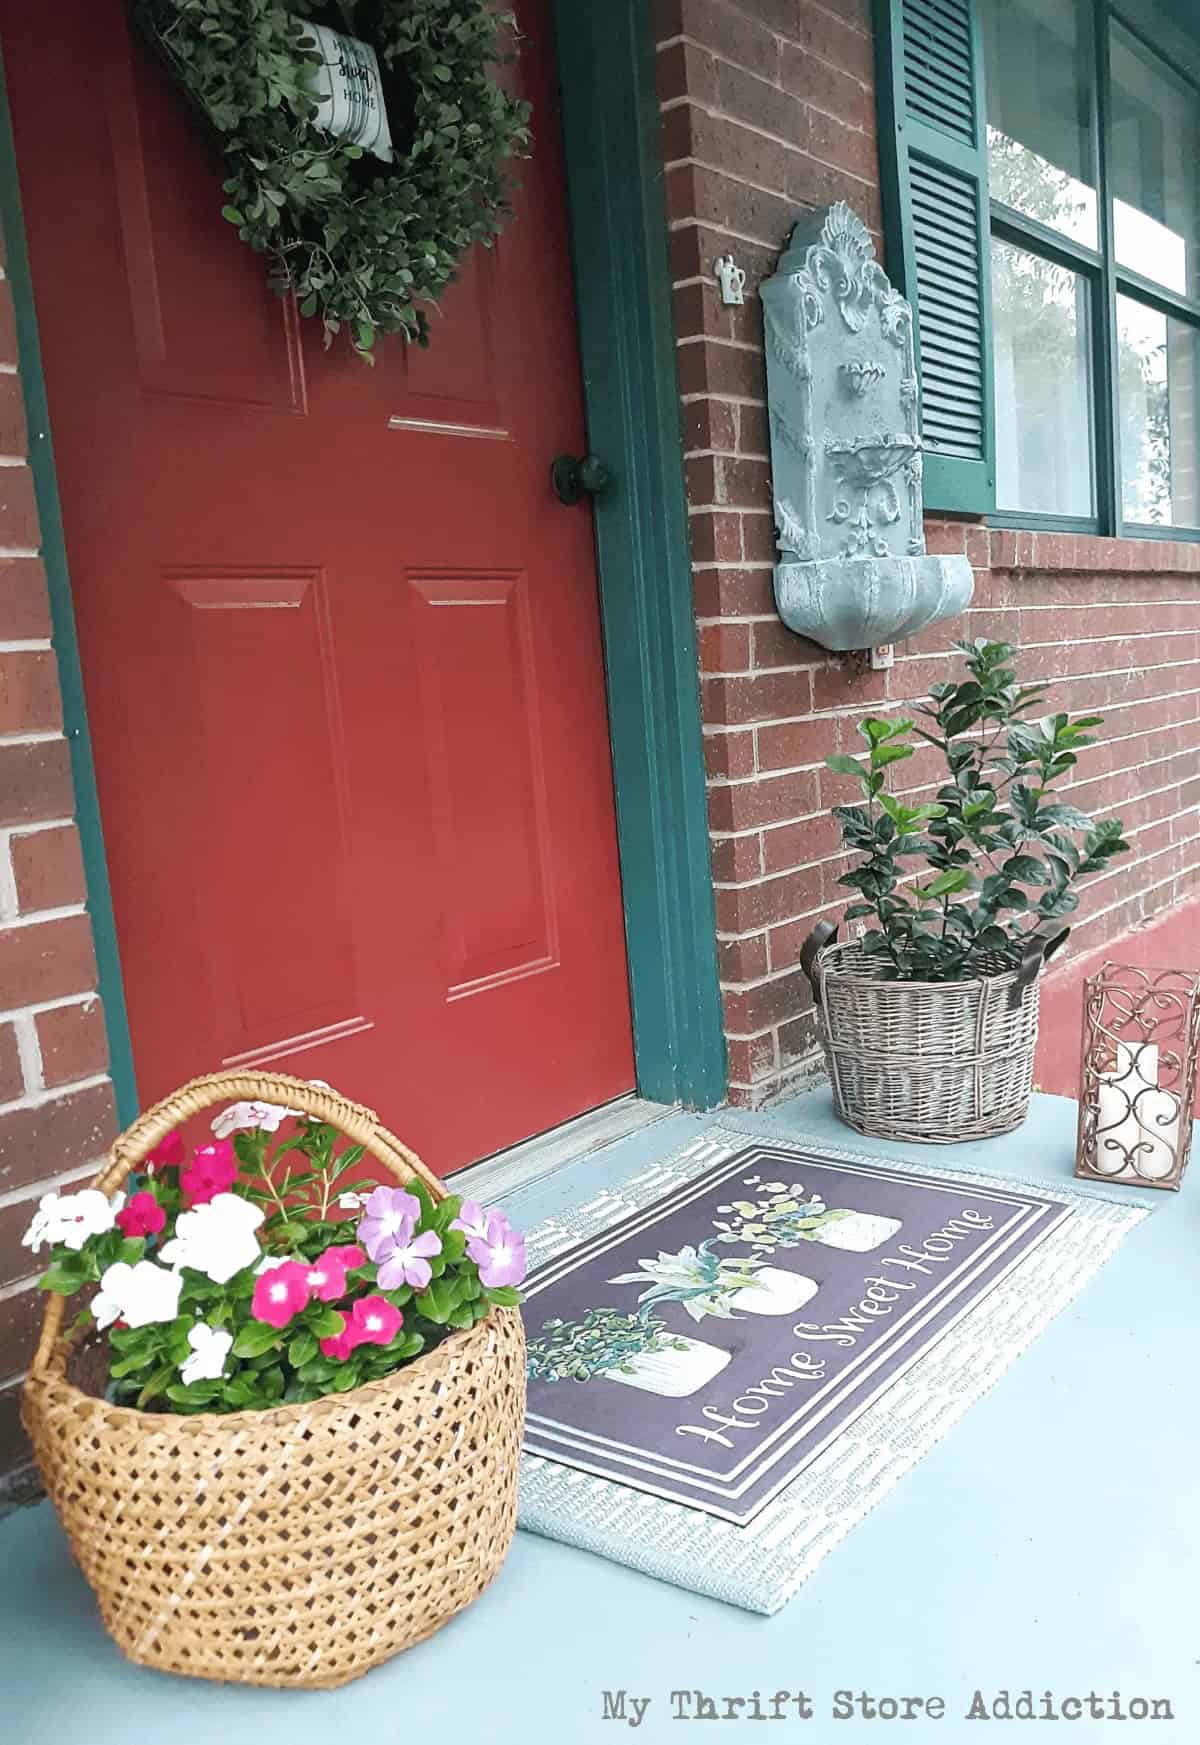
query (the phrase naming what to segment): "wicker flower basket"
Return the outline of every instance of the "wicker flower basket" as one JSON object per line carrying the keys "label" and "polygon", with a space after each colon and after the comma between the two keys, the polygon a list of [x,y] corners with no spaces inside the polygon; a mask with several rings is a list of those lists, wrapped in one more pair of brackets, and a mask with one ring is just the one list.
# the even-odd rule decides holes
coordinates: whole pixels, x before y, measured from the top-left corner
{"label": "wicker flower basket", "polygon": [[1019,969],[998,961],[992,974],[958,982],[922,983],[882,979],[879,962],[854,941],[833,944],[834,930],[827,922],[814,930],[801,957],[814,989],[821,1035],[838,1115],[864,1135],[929,1143],[950,1143],[997,1136],[1019,1127],[1029,1111],[1037,1038],[1041,965],[1066,938],[1066,931],[1031,934]]}
{"label": "wicker flower basket", "polygon": [[[64,1299],[52,1295],[24,1393],[23,1415],[42,1478],[111,1636],[129,1659],[172,1673],[270,1686],[337,1687],[428,1636],[481,1594],[500,1568],[514,1534],[525,1392],[523,1328],[519,1310],[497,1310],[390,1377],[308,1403],[230,1414],[170,1415],[110,1406],[88,1382],[88,1358],[60,1335]],[[111,1193],[167,1134],[194,1114],[231,1099],[257,1099],[302,1109],[334,1124],[401,1184],[417,1176],[439,1200],[447,1191],[433,1174],[365,1109],[289,1077],[241,1073],[198,1079],[148,1111],[115,1144],[96,1186]]]}

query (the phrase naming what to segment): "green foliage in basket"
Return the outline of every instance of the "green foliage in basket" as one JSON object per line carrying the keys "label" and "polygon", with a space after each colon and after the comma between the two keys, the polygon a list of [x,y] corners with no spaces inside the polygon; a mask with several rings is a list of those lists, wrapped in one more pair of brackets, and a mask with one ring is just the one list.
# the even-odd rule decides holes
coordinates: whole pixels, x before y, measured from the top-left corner
{"label": "green foliage in basket", "polygon": [[190,1152],[178,1131],[160,1141],[127,1191],[110,1196],[97,1188],[43,1196],[23,1243],[52,1250],[41,1288],[68,1297],[96,1286],[72,1331],[94,1329],[107,1339],[111,1401],[151,1411],[223,1413],[312,1400],[382,1379],[486,1318],[492,1308],[518,1305],[525,1271],[524,1240],[499,1210],[450,1195],[438,1201],[416,1176],[401,1187],[363,1185],[364,1147],[342,1143],[337,1128],[313,1116],[263,1102],[243,1102],[226,1109],[213,1123],[214,1139]]}
{"label": "green foliage in basket", "polygon": [[[846,919],[868,918],[873,924],[861,941],[884,979],[933,982],[962,980],[1018,965],[1027,933],[1076,910],[1078,881],[1102,870],[1127,847],[1118,818],[1096,821],[1050,791],[1068,775],[1102,716],[1034,715],[1044,705],[1047,687],[1018,685],[1012,644],[980,640],[957,643],[968,672],[958,683],[937,683],[918,713],[929,725],[870,717],[858,724],[868,748],[865,760],[839,754],[825,760],[832,771],[853,777],[863,789],[865,803],[833,807],[846,846],[864,858],[838,881],[860,895],[845,911]],[[935,748],[946,770],[934,799],[908,805],[889,789],[889,769],[914,756],[913,735]]]}

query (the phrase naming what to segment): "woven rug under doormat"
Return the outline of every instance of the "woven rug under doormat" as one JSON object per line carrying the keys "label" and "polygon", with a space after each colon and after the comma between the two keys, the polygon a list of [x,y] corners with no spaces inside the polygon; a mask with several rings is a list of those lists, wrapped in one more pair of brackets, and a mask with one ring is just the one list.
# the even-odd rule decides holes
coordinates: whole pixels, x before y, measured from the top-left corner
{"label": "woven rug under doormat", "polygon": [[529,1402],[521,1487],[521,1525],[702,1593],[768,1614],[779,1609],[853,1525],[913,1466],[1071,1300],[1144,1215],[1144,1205],[1066,1183],[1045,1186],[982,1173],[887,1163],[848,1149],[785,1143],[718,1129],[633,1180],[537,1227],[527,1239],[532,1267],[524,1312],[530,1351]]}

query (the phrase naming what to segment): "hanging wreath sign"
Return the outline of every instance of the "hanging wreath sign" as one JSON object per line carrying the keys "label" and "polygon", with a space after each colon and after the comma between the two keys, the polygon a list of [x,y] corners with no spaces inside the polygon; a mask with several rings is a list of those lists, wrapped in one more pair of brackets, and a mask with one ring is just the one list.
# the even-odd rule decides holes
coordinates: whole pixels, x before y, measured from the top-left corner
{"label": "hanging wreath sign", "polygon": [[280,294],[294,293],[302,316],[322,319],[328,345],[343,330],[367,362],[379,335],[398,333],[423,345],[429,341],[427,306],[435,303],[468,248],[491,243],[510,208],[506,165],[529,148],[529,105],[503,91],[494,74],[505,58],[502,33],[516,29],[512,15],[494,12],[486,0],[343,0],[339,6],[280,0],[133,0],[137,19],[219,138],[228,169],[223,214],[247,245],[268,258],[271,283]]}

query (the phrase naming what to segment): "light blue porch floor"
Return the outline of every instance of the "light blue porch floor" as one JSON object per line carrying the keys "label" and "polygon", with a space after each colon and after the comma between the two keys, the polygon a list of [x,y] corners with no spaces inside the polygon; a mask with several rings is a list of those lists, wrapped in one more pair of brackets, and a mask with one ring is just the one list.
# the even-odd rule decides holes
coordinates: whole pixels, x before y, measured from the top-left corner
{"label": "light blue porch floor", "polygon": [[[277,1745],[402,1745],[437,1738],[463,1745],[577,1745],[628,1737],[626,1725],[602,1718],[604,1690],[651,1698],[637,1740],[798,1739],[813,1745],[984,1745],[996,1739],[1200,1743],[1200,1181],[1164,1196],[1101,1274],[939,1446],[857,1527],[783,1612],[768,1620],[672,1588],[584,1553],[522,1533],[492,1590],[441,1635],[336,1694],[275,1693],[171,1679],[127,1665],[108,1642],[47,1506],[20,1511],[0,1525],[0,1740],[6,1745]],[[871,1144],[880,1154],[968,1164],[1056,1181],[1071,1174],[1075,1105],[1043,1097],[1019,1134],[953,1152]],[[526,1227],[600,1183],[616,1182],[703,1129],[701,1117],[672,1116],[508,1201]],[[1081,1720],[1053,1725],[964,1719],[975,1688],[1086,1696],[1091,1691],[1171,1700],[1175,1722]],[[672,1691],[700,1689],[715,1697],[806,1690],[817,1718],[767,1728],[751,1719],[689,1726],[673,1719]],[[945,1719],[883,1722],[832,1718],[835,1691],[944,1697]],[[819,1091],[772,1114],[722,1116],[745,1130],[852,1140]]]}

